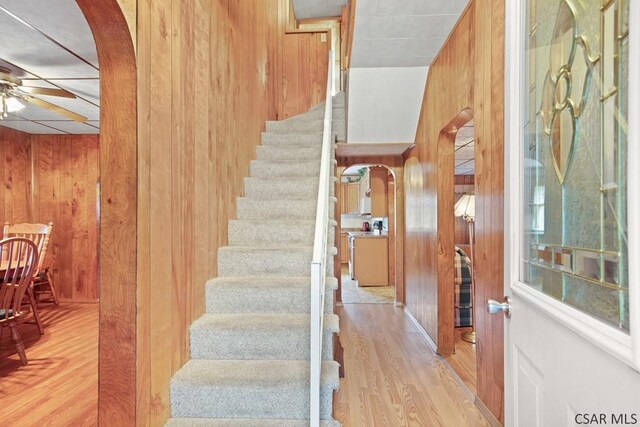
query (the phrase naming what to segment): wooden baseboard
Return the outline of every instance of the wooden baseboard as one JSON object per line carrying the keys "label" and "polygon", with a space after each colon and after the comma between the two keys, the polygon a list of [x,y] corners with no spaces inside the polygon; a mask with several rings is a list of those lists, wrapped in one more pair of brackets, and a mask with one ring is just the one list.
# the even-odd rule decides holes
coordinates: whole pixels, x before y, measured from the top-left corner
{"label": "wooden baseboard", "polygon": [[480,411],[485,417],[489,423],[493,427],[503,427],[503,425],[494,415],[484,403],[476,396],[474,402]]}
{"label": "wooden baseboard", "polygon": [[417,329],[420,334],[425,340],[431,349],[437,354],[437,345],[426,331],[415,318],[411,313],[405,305],[404,310],[405,314],[414,325]]}

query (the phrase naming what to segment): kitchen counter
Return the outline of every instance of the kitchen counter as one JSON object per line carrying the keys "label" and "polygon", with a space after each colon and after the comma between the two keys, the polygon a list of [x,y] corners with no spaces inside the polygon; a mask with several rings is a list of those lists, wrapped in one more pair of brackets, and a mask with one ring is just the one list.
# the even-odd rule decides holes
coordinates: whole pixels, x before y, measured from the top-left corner
{"label": "kitchen counter", "polygon": [[352,232],[347,232],[348,237],[356,237],[361,238],[359,237],[370,238],[384,238],[388,237],[388,233],[387,231],[383,231],[379,234],[372,231],[370,232],[356,231],[350,231]]}
{"label": "kitchen counter", "polygon": [[388,286],[388,236],[386,232],[382,234],[376,234],[373,232],[348,232],[349,266],[349,271],[351,278],[357,280],[359,286]]}

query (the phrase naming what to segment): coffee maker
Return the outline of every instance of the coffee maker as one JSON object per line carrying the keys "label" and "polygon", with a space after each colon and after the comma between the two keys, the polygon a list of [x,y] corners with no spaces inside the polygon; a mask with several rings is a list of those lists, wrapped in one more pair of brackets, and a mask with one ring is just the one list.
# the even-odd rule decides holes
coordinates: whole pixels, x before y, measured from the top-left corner
{"label": "coffee maker", "polygon": [[381,220],[377,220],[373,222],[373,228],[374,234],[378,234],[377,235],[381,234],[381,233],[383,229],[383,221]]}

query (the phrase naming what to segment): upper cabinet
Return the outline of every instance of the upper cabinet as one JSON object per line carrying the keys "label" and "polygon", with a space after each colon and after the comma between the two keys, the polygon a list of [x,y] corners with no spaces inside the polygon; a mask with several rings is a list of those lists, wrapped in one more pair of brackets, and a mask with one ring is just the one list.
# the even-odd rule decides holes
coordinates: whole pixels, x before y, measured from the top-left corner
{"label": "upper cabinet", "polygon": [[388,217],[388,212],[387,194],[388,192],[388,169],[383,167],[370,167],[368,172],[370,184],[371,210],[371,215],[374,217]]}
{"label": "upper cabinet", "polygon": [[388,216],[388,205],[387,201],[388,183],[388,170],[383,167],[367,167],[359,182],[351,183],[341,182],[341,213],[346,214],[370,214],[375,217],[384,217]]}
{"label": "upper cabinet", "polygon": [[343,182],[341,185],[341,213],[346,214],[355,214],[359,213],[359,183],[347,183]]}

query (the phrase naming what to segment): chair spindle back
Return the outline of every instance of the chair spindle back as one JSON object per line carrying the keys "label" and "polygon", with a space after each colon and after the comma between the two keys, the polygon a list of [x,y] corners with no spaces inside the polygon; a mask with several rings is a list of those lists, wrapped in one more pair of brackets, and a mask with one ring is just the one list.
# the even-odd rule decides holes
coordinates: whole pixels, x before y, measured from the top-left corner
{"label": "chair spindle back", "polygon": [[18,237],[0,240],[0,252],[8,257],[0,264],[0,323],[16,319],[21,316],[21,305],[25,292],[31,281],[38,262],[38,248],[30,239]]}

